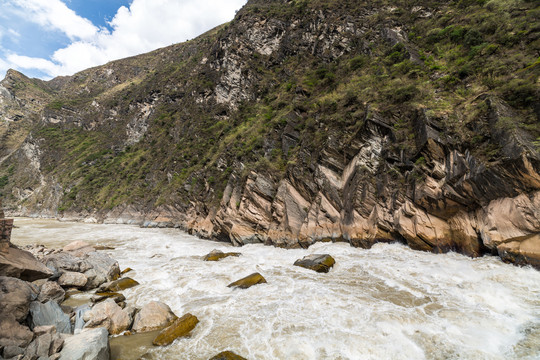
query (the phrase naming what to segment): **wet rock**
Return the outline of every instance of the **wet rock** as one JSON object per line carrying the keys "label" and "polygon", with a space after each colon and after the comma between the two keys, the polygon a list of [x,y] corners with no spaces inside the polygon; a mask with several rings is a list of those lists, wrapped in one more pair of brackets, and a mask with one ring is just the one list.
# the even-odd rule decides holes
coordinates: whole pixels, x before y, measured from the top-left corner
{"label": "wet rock", "polygon": [[159,333],[153,341],[153,344],[157,346],[163,346],[171,344],[174,340],[178,338],[186,335],[193,330],[199,321],[197,317],[192,315],[188,313],[174,321],[170,326],[166,328],[159,332]]}
{"label": "wet rock", "polygon": [[110,246],[102,245],[97,245],[93,246],[96,251],[107,250],[114,250],[115,248]]}
{"label": "wet rock", "polygon": [[46,281],[41,287],[37,300],[42,303],[46,302],[50,300],[57,302],[59,304],[64,301],[66,292],[57,282],[51,281]]}
{"label": "wet rock", "polygon": [[259,284],[265,283],[267,282],[263,276],[261,274],[257,273],[253,273],[253,274],[229,284],[228,287],[235,287],[243,289],[246,289],[254,285]]}
{"label": "wet rock", "polygon": [[26,347],[32,340],[35,334],[27,327],[22,325],[16,320],[14,315],[9,313],[0,316],[0,346],[13,346]]}
{"label": "wet rock", "polygon": [[241,255],[241,253],[233,252],[229,252],[225,253],[219,250],[215,249],[205,256],[203,260],[206,261],[218,261],[224,258],[231,256],[237,257]]}
{"label": "wet rock", "polygon": [[63,273],[58,280],[58,284],[63,287],[75,287],[80,288],[85,286],[88,280],[88,279],[84,274],[76,272],[72,272],[68,271]]}
{"label": "wet rock", "polygon": [[208,360],[248,360],[230,351],[224,351],[216,355],[210,359]]}
{"label": "wet rock", "polygon": [[293,265],[302,267],[313,270],[317,272],[322,272],[327,273],[330,269],[335,263],[333,257],[327,254],[312,254],[296,261]]}
{"label": "wet rock", "polygon": [[84,329],[81,333],[66,338],[62,349],[60,353],[60,360],[109,360],[110,356],[108,333],[105,328],[97,328],[95,329]]}
{"label": "wet rock", "polygon": [[30,303],[36,299],[38,295],[38,288],[32,284],[26,282],[16,278],[0,276],[0,317],[4,314],[11,314],[15,317],[17,321],[23,321],[27,316],[29,312]]}
{"label": "wet rock", "polygon": [[497,250],[500,256],[503,261],[513,263],[519,265],[530,265],[540,270],[540,235],[534,235],[520,241],[512,241],[498,245]]}
{"label": "wet rock", "polygon": [[97,303],[105,300],[109,298],[113,299],[116,303],[119,303],[125,301],[125,297],[123,294],[115,292],[98,292],[93,296],[91,298],[92,303]]}
{"label": "wet rock", "polygon": [[115,292],[120,291],[139,285],[139,283],[133,279],[128,277],[126,277],[110,282],[106,283],[99,287],[99,292]]}
{"label": "wet rock", "polygon": [[85,261],[93,268],[85,272],[85,274],[88,278],[88,282],[86,285],[86,289],[92,289],[98,287],[106,282],[118,279],[120,275],[120,271],[118,262],[107,254],[95,252],[92,252],[87,254]]}
{"label": "wet rock", "polygon": [[125,311],[112,299],[108,299],[95,305],[92,310],[84,314],[83,319],[87,322],[83,328],[90,328],[103,327],[107,329],[111,335],[116,335],[128,329],[132,322],[130,315],[127,311]]}
{"label": "wet rock", "polygon": [[123,270],[122,270],[120,274],[123,275],[131,271],[133,271],[133,269],[129,267],[127,268]]}
{"label": "wet rock", "polygon": [[0,276],[6,276],[19,278],[26,281],[34,281],[39,279],[48,278],[53,275],[53,272],[40,262],[29,252],[13,247],[8,247],[5,252],[0,252]]}
{"label": "wet rock", "polygon": [[161,329],[170,325],[177,317],[171,310],[169,306],[161,302],[156,301],[152,301],[143,306],[135,316],[132,328],[132,331],[137,332],[147,332]]}
{"label": "wet rock", "polygon": [[61,249],[65,252],[68,252],[77,257],[82,257],[87,254],[91,252],[95,251],[94,247],[90,244],[86,242],[82,241],[75,241],[65,246]]}
{"label": "wet rock", "polygon": [[30,304],[30,311],[31,319],[30,324],[32,328],[47,325],[54,325],[59,333],[71,334],[71,327],[70,318],[55,301],[49,301],[44,304],[37,301],[35,301]]}

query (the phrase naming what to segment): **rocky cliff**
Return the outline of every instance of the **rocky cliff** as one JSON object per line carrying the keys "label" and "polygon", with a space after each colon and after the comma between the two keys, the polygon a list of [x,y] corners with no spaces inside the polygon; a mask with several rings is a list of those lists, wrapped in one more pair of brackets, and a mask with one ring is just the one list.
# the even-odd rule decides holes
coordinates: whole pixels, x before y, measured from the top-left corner
{"label": "rocky cliff", "polygon": [[529,1],[423,1],[413,6],[405,1],[249,1],[233,21],[190,41],[43,83],[11,70],[0,84],[0,190],[12,213],[140,224],[147,226],[178,226],[201,236],[241,244],[259,242],[287,247],[306,247],[317,241],[344,241],[367,248],[380,241],[401,241],[416,249],[439,252],[456,251],[472,256],[493,253],[510,262],[540,267],[540,104],[538,90],[540,30],[535,24],[540,12],[539,4]]}

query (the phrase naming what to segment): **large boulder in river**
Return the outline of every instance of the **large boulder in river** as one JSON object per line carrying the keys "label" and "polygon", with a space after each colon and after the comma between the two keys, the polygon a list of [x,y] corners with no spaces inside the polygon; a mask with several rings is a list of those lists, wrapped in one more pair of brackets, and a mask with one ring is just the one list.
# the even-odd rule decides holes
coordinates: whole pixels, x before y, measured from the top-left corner
{"label": "large boulder in river", "polygon": [[62,274],[58,280],[58,284],[63,287],[75,287],[79,288],[85,286],[88,281],[88,279],[84,274],[76,272],[67,271]]}
{"label": "large boulder in river", "polygon": [[118,262],[107,254],[93,251],[87,254],[85,260],[92,267],[85,272],[85,276],[89,279],[85,287],[88,289],[92,289],[98,287],[106,282],[118,279],[120,275],[120,270]]}
{"label": "large boulder in river", "polygon": [[37,301],[35,301],[30,304],[30,311],[31,319],[30,324],[33,329],[37,327],[48,325],[54,325],[59,333],[72,334],[71,327],[70,317],[62,311],[62,308],[54,301],[49,301],[43,304]]}
{"label": "large boulder in river", "polygon": [[99,292],[115,292],[124,290],[135,286],[140,284],[137,281],[131,278],[127,277],[116,280],[102,284],[99,288]]}
{"label": "large boulder in river", "polygon": [[25,347],[32,341],[34,334],[29,328],[20,324],[16,319],[14,315],[7,313],[5,313],[0,316],[0,347],[5,346],[12,346]]}
{"label": "large boulder in river", "polygon": [[28,315],[30,307],[30,303],[38,297],[39,291],[36,286],[16,278],[0,276],[0,317],[2,317],[6,314],[10,314],[14,316],[17,321],[23,321]]}
{"label": "large boulder in river", "polygon": [[47,281],[41,286],[39,294],[37,300],[42,303],[44,303],[50,300],[54,301],[60,304],[64,301],[65,297],[65,291],[57,282],[51,281]]}
{"label": "large boulder in river", "polygon": [[330,269],[335,263],[333,257],[327,254],[312,254],[296,261],[293,265],[302,267],[313,270],[317,272],[327,273]]}
{"label": "large boulder in river", "polygon": [[172,311],[169,306],[161,302],[156,301],[152,301],[143,306],[135,316],[132,328],[132,332],[147,332],[161,329],[170,325],[177,317]]}
{"label": "large boulder in river", "polygon": [[235,252],[229,252],[225,253],[219,250],[215,249],[208,254],[202,259],[205,261],[218,261],[222,259],[230,256],[237,257],[241,255],[241,253]]}
{"label": "large boulder in river", "polygon": [[85,328],[91,328],[102,327],[106,328],[111,335],[116,335],[128,329],[132,322],[132,319],[129,312],[124,310],[112,299],[108,299],[97,304],[89,311],[85,313],[83,319],[86,321]]}
{"label": "large boulder in river", "polygon": [[233,287],[237,288],[246,289],[254,285],[259,284],[265,283],[267,282],[263,276],[259,273],[253,273],[253,274],[229,284],[228,287]]}
{"label": "large boulder in river", "polygon": [[95,249],[91,244],[83,241],[78,240],[80,241],[75,241],[63,247],[62,249],[64,252],[68,252],[77,257],[82,257],[87,254],[96,250]]}
{"label": "large boulder in river", "polygon": [[76,335],[65,338],[63,347],[60,353],[60,360],[110,360],[110,350],[109,346],[108,333],[105,328],[97,328],[95,329],[85,329]]}
{"label": "large boulder in river", "polygon": [[63,273],[67,271],[83,273],[93,267],[86,261],[69,253],[65,252],[60,252],[45,256],[42,261],[47,267],[53,271],[56,277],[59,277]]}
{"label": "large boulder in river", "polygon": [[40,262],[29,252],[14,247],[10,247],[4,252],[0,252],[0,276],[7,276],[19,278],[26,281],[35,281],[35,280],[48,278],[53,275],[53,272]]}
{"label": "large boulder in river", "polygon": [[153,340],[153,344],[157,346],[163,346],[171,344],[174,340],[180,337],[185,336],[194,329],[199,321],[197,317],[188,313],[174,321],[170,326],[166,328],[159,332],[155,339]]}

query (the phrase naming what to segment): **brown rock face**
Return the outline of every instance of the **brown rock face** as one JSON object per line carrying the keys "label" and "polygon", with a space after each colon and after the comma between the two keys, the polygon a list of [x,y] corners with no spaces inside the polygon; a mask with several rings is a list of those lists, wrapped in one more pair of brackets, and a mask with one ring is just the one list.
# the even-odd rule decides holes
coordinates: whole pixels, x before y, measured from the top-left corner
{"label": "brown rock face", "polygon": [[199,321],[197,317],[192,315],[188,313],[174,321],[174,323],[160,332],[153,341],[153,344],[157,346],[163,346],[171,344],[174,340],[178,338],[186,335],[193,330]]}
{"label": "brown rock face", "polygon": [[14,315],[10,314],[0,316],[0,346],[14,346],[25,347],[32,341],[34,334],[29,328],[18,323]]}
{"label": "brown rock face", "polygon": [[6,252],[0,252],[0,276],[7,276],[16,277],[26,281],[35,281],[35,280],[47,278],[53,275],[53,272],[43,264],[36,259],[30,252],[13,247],[9,247]]}
{"label": "brown rock face", "polygon": [[11,277],[0,276],[0,317],[8,315],[12,315],[18,321],[23,321],[28,315],[30,307],[30,303],[36,299],[38,295],[38,288],[24,281]]}

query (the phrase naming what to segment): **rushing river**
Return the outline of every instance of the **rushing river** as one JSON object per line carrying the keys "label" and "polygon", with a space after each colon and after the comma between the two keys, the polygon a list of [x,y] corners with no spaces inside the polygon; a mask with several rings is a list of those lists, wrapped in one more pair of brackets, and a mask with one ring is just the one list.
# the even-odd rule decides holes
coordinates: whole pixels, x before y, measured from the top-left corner
{"label": "rushing river", "polygon": [[[242,253],[242,257],[230,257],[218,262],[204,262],[201,258],[213,249],[232,251],[228,244],[201,240],[175,229],[145,229],[133,226],[58,222],[50,220],[16,219],[12,239],[16,245],[39,244],[57,248],[76,240],[115,247],[107,253],[119,261],[121,268],[131,267],[135,270],[128,275],[140,282],[139,286],[123,291],[128,303],[140,306],[152,300],[164,301],[179,316],[189,312],[198,317],[200,322],[188,338],[178,339],[171,347],[151,347],[148,339],[120,336],[112,341],[114,357],[125,359],[207,359],[224,350],[231,350],[249,359],[486,359],[540,359],[540,272],[529,268],[522,268],[502,263],[497,257],[470,258],[453,253],[440,255],[414,251],[400,244],[379,244],[368,250],[353,248],[343,243],[318,243],[306,250],[288,250],[259,245],[250,245],[233,249]],[[320,274],[292,265],[295,260],[312,253],[330,253],[336,260],[336,266],[327,274]],[[245,290],[231,290],[227,284],[254,272],[260,272],[268,282]]]}

